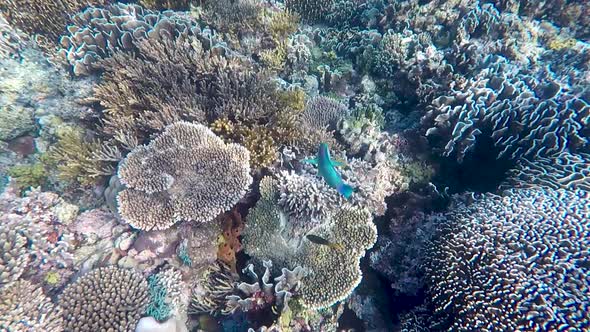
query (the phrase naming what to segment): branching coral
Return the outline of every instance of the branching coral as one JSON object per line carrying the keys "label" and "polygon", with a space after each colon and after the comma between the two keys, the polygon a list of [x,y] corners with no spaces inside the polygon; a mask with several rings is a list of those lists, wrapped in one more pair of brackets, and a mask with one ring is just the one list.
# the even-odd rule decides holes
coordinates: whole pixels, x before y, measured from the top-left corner
{"label": "branching coral", "polygon": [[45,38],[41,42],[42,45],[49,49],[53,48],[57,43],[60,35],[64,32],[69,21],[69,16],[74,14],[90,5],[99,6],[107,4],[109,0],[57,0],[53,1],[21,0],[7,0],[0,3],[0,11],[6,14],[7,20],[24,31],[32,35],[37,34]]}
{"label": "branching coral", "polygon": [[201,1],[203,9],[202,19],[208,24],[214,27],[218,31],[235,34],[241,34],[245,32],[251,32],[261,29],[260,14],[261,16],[263,8],[259,2],[255,0],[206,0]]}
{"label": "branching coral", "polygon": [[20,280],[11,286],[0,289],[0,329],[7,331],[42,331],[59,332],[64,331],[64,322],[59,308],[54,305],[49,298],[44,295],[42,288],[26,280]]}
{"label": "branching coral", "polygon": [[261,278],[254,270],[254,265],[250,264],[242,271],[255,282],[251,284],[242,282],[237,285],[235,291],[239,295],[229,295],[227,298],[227,305],[226,310],[231,313],[239,310],[245,312],[262,310],[267,307],[274,305],[281,311],[288,311],[288,300],[298,291],[301,284],[301,280],[307,275],[307,271],[298,265],[292,271],[285,268],[281,269],[281,275],[272,279],[271,269],[272,265],[271,261],[264,261],[263,264],[265,270]]}
{"label": "branching coral", "polygon": [[249,154],[246,149],[236,144],[226,144],[206,127],[186,122],[178,122],[167,127],[163,133],[145,146],[140,146],[131,152],[119,167],[118,174],[120,179],[128,188],[120,192],[117,198],[121,216],[135,228],[147,230],[154,229],[166,229],[178,221],[183,220],[195,221],[201,223],[209,221],[233,207],[242,197],[252,182],[252,178],[249,174]]}
{"label": "branching coral", "polygon": [[172,268],[167,269],[149,277],[148,282],[150,300],[145,313],[159,321],[163,321],[171,317],[175,317],[183,321],[187,320],[187,313],[188,299],[183,293],[185,285],[182,280],[182,276],[179,271]]}
{"label": "branching coral", "polygon": [[288,9],[300,15],[305,22],[313,23],[324,20],[329,11],[334,0],[286,0],[285,4]]}
{"label": "branching coral", "polygon": [[3,14],[0,13],[0,56],[5,58],[12,57],[17,57],[19,52],[24,46],[24,37],[16,31],[10,25],[6,20]]}
{"label": "branching coral", "polygon": [[234,283],[238,280],[231,272],[229,267],[221,262],[215,262],[208,267],[200,278],[195,283],[193,287],[192,295],[189,312],[193,313],[227,314],[228,312],[225,310],[227,302],[226,297],[232,294],[234,290]]}
{"label": "branching coral", "polygon": [[168,9],[182,11],[186,11],[190,9],[190,6],[193,1],[191,0],[139,0],[139,4],[147,8],[154,10],[163,10]]}
{"label": "branching coral", "polygon": [[532,161],[525,159],[520,159],[515,169],[510,170],[507,179],[500,187],[505,189],[512,188],[524,188],[539,187],[555,189],[577,189],[590,191],[590,155],[582,153],[580,154],[572,154],[564,152],[559,154],[544,158],[538,158]]}
{"label": "branching coral", "polygon": [[27,244],[28,240],[15,225],[11,223],[6,223],[4,220],[0,226],[0,243],[2,243],[2,250],[0,256],[0,286],[5,288],[7,284],[17,281],[24,272],[29,262],[30,258],[28,251]]}
{"label": "branching coral", "polygon": [[[279,208],[276,202],[279,193],[277,181],[268,177],[262,179],[260,187],[262,197],[254,208],[248,215],[242,243],[246,252],[259,260],[271,260],[280,267],[291,267],[300,266],[310,271],[310,275],[302,279],[302,287],[299,293],[302,303],[309,308],[320,308],[329,306],[346,298],[359,283],[361,276],[359,261],[367,249],[371,247],[376,240],[377,233],[370,214],[367,210],[350,207],[343,207],[328,218],[323,220],[310,230],[305,232],[294,232],[298,227],[297,221],[290,217]],[[305,238],[306,233],[316,235],[343,246],[341,250],[314,243]]]}
{"label": "branching coral", "polygon": [[75,332],[85,331],[90,327],[97,330],[116,330],[133,331],[137,323],[144,313],[149,301],[148,283],[142,275],[138,272],[111,266],[92,270],[79,278],[65,288],[59,299],[59,305],[62,310],[66,330]]}
{"label": "branching coral", "polygon": [[[181,35],[186,36],[200,36],[202,32],[194,20],[186,13],[169,11],[153,12],[135,4],[116,3],[103,8],[92,7],[72,17],[72,24],[68,28],[69,35],[63,36],[60,41],[61,47],[59,53],[62,59],[72,67],[72,72],[76,75],[87,75],[95,69],[94,64],[100,59],[112,56],[117,51],[137,52],[137,42],[145,40],[155,41],[161,39],[172,39]],[[203,41],[210,41],[207,37],[203,37]]]}
{"label": "branching coral", "polygon": [[460,204],[447,215],[448,219],[439,225],[439,236],[425,256],[428,261],[426,265],[431,294],[438,312],[449,315],[453,329],[487,331],[500,330],[523,330],[540,331],[560,329],[583,329],[590,324],[586,313],[589,309],[590,280],[588,242],[590,238],[589,199],[588,192],[578,191],[555,190],[546,188],[532,190],[524,189],[507,191],[503,197],[490,194],[483,195],[467,206]]}

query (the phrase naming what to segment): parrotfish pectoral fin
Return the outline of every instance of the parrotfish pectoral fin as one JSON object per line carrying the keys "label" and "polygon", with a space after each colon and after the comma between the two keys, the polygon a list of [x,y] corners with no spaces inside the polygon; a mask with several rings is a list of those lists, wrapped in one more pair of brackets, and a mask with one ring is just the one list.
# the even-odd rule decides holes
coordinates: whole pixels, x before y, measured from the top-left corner
{"label": "parrotfish pectoral fin", "polygon": [[309,164],[318,165],[318,161],[315,157],[314,159],[306,159],[302,160],[302,162],[309,163]]}
{"label": "parrotfish pectoral fin", "polygon": [[332,166],[337,167],[341,167],[346,165],[346,162],[345,161],[337,160],[331,160],[331,162]]}
{"label": "parrotfish pectoral fin", "polygon": [[341,195],[347,199],[350,199],[351,196],[354,191],[354,188],[349,185],[342,183],[342,184],[338,186],[337,190]]}

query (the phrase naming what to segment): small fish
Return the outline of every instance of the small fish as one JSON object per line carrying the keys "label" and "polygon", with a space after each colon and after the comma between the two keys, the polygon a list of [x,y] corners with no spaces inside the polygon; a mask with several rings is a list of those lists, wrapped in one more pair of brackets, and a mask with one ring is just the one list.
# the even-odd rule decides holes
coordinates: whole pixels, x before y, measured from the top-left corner
{"label": "small fish", "polygon": [[309,241],[313,243],[321,245],[325,245],[333,249],[339,250],[343,250],[344,248],[342,244],[338,243],[334,243],[327,240],[321,237],[314,235],[308,234],[306,236]]}
{"label": "small fish", "polygon": [[320,143],[317,157],[314,159],[306,159],[302,161],[313,164],[318,165],[318,173],[326,182],[329,186],[337,190],[341,195],[349,200],[353,192],[354,188],[347,184],[345,184],[340,175],[336,170],[335,166],[342,166],[341,162],[331,160],[327,143]]}

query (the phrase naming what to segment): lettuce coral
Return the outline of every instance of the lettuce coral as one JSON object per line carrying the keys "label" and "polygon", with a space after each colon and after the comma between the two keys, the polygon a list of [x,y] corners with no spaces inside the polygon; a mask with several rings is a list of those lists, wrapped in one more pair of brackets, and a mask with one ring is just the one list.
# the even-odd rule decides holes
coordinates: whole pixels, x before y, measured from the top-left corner
{"label": "lettuce coral", "polygon": [[205,126],[185,122],[177,122],[165,128],[164,132],[145,146],[140,146],[131,152],[119,166],[118,175],[121,181],[127,188],[119,193],[117,199],[120,213],[123,219],[137,229],[156,230],[166,229],[178,221],[185,220],[203,223],[212,220],[220,214],[232,208],[242,197],[252,182],[249,163],[249,154],[246,149],[236,144],[226,144]]}
{"label": "lettuce coral", "polygon": [[430,285],[429,292],[432,296],[437,312],[450,318],[452,329],[488,331],[503,330],[522,330],[541,331],[561,329],[582,330],[590,324],[587,313],[590,308],[590,280],[588,242],[590,238],[589,192],[544,189],[517,189],[506,191],[503,196],[488,194],[477,196],[472,204],[466,205],[457,200],[454,207],[438,225],[438,236],[427,251],[426,275]]}

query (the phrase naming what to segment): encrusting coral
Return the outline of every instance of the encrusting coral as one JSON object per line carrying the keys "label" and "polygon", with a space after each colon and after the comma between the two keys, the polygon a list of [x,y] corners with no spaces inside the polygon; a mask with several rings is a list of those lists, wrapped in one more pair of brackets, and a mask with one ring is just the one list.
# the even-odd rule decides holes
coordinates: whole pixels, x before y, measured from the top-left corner
{"label": "encrusting coral", "polygon": [[514,189],[505,192],[504,196],[485,194],[475,198],[474,204],[466,205],[459,202],[440,223],[438,236],[426,253],[426,275],[431,286],[429,290],[438,313],[449,316],[453,329],[486,331],[505,330],[523,330],[540,331],[562,329],[582,330],[590,324],[587,313],[590,305],[589,241],[590,237],[589,199],[588,192],[561,190],[543,189]]}
{"label": "encrusting coral", "polygon": [[31,281],[21,279],[12,285],[0,289],[0,329],[4,331],[38,331],[59,332],[66,331],[62,314],[59,308],[51,302],[50,298],[45,296],[41,287],[30,282]]}
{"label": "encrusting coral", "polygon": [[59,305],[63,313],[65,330],[74,332],[86,331],[90,328],[97,331],[134,331],[136,324],[144,313],[149,301],[148,283],[140,272],[111,266],[107,267],[94,269],[67,286],[59,298]]}
{"label": "encrusting coral", "polygon": [[253,180],[250,175],[249,154],[246,149],[236,144],[226,144],[205,126],[184,122],[178,122],[166,127],[164,132],[145,146],[140,146],[133,150],[119,166],[118,175],[121,181],[127,188],[120,192],[117,197],[119,212],[124,220],[136,228],[144,230],[164,230],[180,220],[202,223],[212,220],[220,214],[232,208],[245,194]]}

